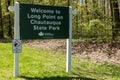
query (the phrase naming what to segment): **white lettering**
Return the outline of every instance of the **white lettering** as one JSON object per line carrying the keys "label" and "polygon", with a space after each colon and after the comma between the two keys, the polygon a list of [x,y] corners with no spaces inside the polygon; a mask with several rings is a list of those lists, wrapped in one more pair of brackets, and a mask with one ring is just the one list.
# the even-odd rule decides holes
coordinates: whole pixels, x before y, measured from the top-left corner
{"label": "white lettering", "polygon": [[34,20],[30,20],[30,24],[34,24]]}
{"label": "white lettering", "polygon": [[47,27],[43,26],[39,26],[35,25],[33,26],[33,30],[47,30]]}
{"label": "white lettering", "polygon": [[56,16],[54,15],[49,15],[43,14],[42,18],[45,19],[56,19]]}
{"label": "white lettering", "polygon": [[61,14],[61,11],[59,10],[55,10],[56,14]]}
{"label": "white lettering", "polygon": [[44,25],[55,25],[53,26],[57,25],[61,25],[61,21],[45,21],[47,20],[40,21],[31,19],[30,21],[30,25],[31,24],[41,25],[39,24]]}
{"label": "white lettering", "polygon": [[45,13],[54,14],[54,10],[46,10],[38,8],[31,8],[31,12],[36,13]]}
{"label": "white lettering", "polygon": [[41,19],[41,15],[33,15],[27,14],[27,18],[30,19],[34,19],[32,18],[40,20]]}
{"label": "white lettering", "polygon": [[60,30],[60,27],[58,26],[54,26],[56,27],[52,26],[49,26],[49,30]]}
{"label": "white lettering", "polygon": [[63,16],[57,16],[57,19],[62,20],[63,20]]}

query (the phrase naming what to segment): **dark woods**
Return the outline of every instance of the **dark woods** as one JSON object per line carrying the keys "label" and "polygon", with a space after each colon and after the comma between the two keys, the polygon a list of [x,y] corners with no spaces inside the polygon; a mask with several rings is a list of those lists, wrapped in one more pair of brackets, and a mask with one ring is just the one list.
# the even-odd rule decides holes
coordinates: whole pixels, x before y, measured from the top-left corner
{"label": "dark woods", "polygon": [[[21,3],[38,4],[45,5],[62,6],[67,6],[71,5],[74,10],[78,11],[78,14],[74,15],[73,16],[73,38],[79,39],[96,40],[100,39],[105,40],[120,40],[120,0],[29,0],[31,1],[25,0],[15,0],[18,1]],[[0,39],[13,39],[14,29],[14,21],[13,16],[14,18],[14,12],[12,12],[8,10],[8,6],[13,6],[14,2],[14,0],[0,0]]]}

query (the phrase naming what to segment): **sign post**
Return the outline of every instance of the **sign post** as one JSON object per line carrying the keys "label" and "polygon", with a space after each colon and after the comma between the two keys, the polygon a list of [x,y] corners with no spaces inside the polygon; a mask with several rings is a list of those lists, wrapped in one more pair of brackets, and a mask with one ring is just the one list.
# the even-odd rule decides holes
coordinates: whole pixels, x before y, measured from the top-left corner
{"label": "sign post", "polygon": [[67,46],[65,47],[67,47],[66,54],[66,72],[70,72],[71,70],[71,57],[72,43],[72,8],[73,7],[69,6],[69,37],[66,42],[67,42]]}
{"label": "sign post", "polygon": [[[15,13],[14,20],[14,39],[15,39],[19,40],[20,38],[20,32],[19,27],[20,29],[19,22],[19,4],[20,3],[16,2],[14,8]],[[19,75],[19,53],[14,53],[14,77],[18,77]]]}
{"label": "sign post", "polygon": [[13,39],[14,47],[14,51],[13,49],[14,55],[14,76],[17,77],[19,76],[19,54],[21,51],[19,46],[18,48],[18,44],[22,42],[20,41],[23,39],[66,39],[67,43],[65,44],[67,44],[66,49],[67,47],[66,54],[66,72],[70,72],[71,68],[71,57],[72,35],[72,16],[73,12],[72,7],[68,7],[50,6],[39,5],[25,4],[20,4],[17,2],[16,1],[14,6],[10,6],[8,9],[12,11],[15,11],[14,22],[14,41]]}

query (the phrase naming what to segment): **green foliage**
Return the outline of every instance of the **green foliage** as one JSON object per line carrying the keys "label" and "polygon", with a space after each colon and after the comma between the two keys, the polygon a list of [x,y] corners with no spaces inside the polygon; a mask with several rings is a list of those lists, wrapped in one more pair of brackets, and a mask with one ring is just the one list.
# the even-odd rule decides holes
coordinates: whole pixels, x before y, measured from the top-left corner
{"label": "green foliage", "polygon": [[95,20],[91,20],[88,26],[89,26],[89,32],[91,37],[100,37],[98,36],[102,37],[104,34],[105,36],[105,27],[103,23],[98,19],[93,19]]}
{"label": "green foliage", "polygon": [[[78,2],[80,1],[74,0],[29,0],[31,1],[25,0],[16,0],[14,1],[19,1],[20,3],[35,4],[45,5],[60,6],[68,6],[68,2],[70,1],[70,5],[72,6],[73,10],[79,11],[77,15],[73,15],[73,38],[79,38],[85,36],[89,38],[91,37],[95,37],[96,39],[102,35],[105,36],[100,38],[104,38],[105,37],[109,39],[109,36],[112,37],[112,27],[115,23],[115,21],[113,25],[112,19],[112,15],[111,11],[112,7],[110,7],[110,1],[104,0],[97,0],[99,1],[93,0],[85,0],[85,2],[83,3]],[[2,21],[4,28],[4,37],[7,38],[11,38],[10,35],[12,35],[13,37],[13,31],[14,33],[13,26],[14,26],[13,23],[13,13],[10,13],[7,9],[8,6],[13,5],[13,0],[2,0],[1,3],[2,1],[1,5],[2,9],[2,15],[3,23]],[[11,32],[12,34],[10,34],[10,28],[8,27],[11,27]],[[10,5],[8,5],[8,1],[10,1]],[[1,27],[0,26],[0,31],[2,31]],[[120,4],[120,1],[118,1],[119,3]],[[10,15],[11,17],[8,16]],[[118,6],[120,7],[120,5]],[[102,34],[101,32],[102,30]],[[99,30],[96,30],[97,29]]]}
{"label": "green foliage", "polygon": [[66,56],[65,52],[60,50],[56,51],[51,51],[39,49],[39,50],[29,46],[25,44],[23,44],[23,49],[22,53],[18,54],[20,55],[19,62],[20,77],[18,78],[14,78],[13,75],[13,60],[14,53],[13,55],[11,48],[12,50],[12,44],[8,43],[0,43],[0,59],[1,63],[0,68],[0,79],[3,80],[70,80],[74,79],[87,80],[119,80],[120,78],[120,66],[115,65],[107,63],[94,63],[89,57],[83,58],[82,59],[75,55],[72,55],[72,70],[70,73],[66,73],[65,70],[65,66]]}

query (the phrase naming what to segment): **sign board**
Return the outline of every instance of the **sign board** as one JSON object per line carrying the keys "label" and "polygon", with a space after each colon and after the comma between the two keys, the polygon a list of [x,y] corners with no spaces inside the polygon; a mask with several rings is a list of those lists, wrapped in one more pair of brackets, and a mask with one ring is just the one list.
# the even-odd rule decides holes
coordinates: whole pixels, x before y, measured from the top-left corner
{"label": "sign board", "polygon": [[12,43],[12,49],[13,53],[21,53],[22,49],[22,44],[21,40],[13,40]]}
{"label": "sign board", "polygon": [[[66,49],[67,49],[66,60],[66,72],[69,72],[71,69],[71,55],[72,37],[72,16],[73,12],[72,7],[66,7],[48,6],[41,5],[23,4],[18,3],[20,2],[15,2],[15,5],[8,8],[10,11],[14,11],[15,14],[14,19],[14,39],[16,39],[12,41],[12,51],[15,53],[20,53],[22,48],[22,43],[20,39],[65,39],[67,40],[67,44]],[[14,54],[14,75],[15,77],[19,77],[19,54]]]}
{"label": "sign board", "polygon": [[20,39],[65,39],[69,38],[69,7],[65,7],[49,6],[40,5],[24,4],[20,4]]}

